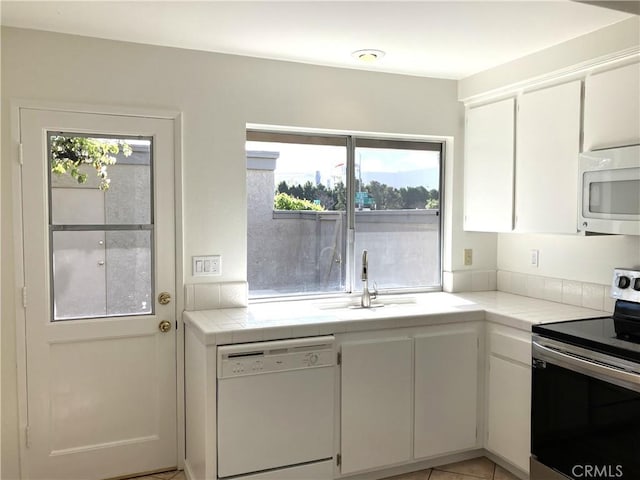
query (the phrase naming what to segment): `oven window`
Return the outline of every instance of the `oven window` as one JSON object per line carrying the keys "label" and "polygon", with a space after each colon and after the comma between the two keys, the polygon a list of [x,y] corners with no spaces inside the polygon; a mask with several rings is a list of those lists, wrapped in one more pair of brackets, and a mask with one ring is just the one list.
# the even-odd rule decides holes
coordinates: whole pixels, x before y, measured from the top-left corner
{"label": "oven window", "polygon": [[534,366],[532,373],[532,452],[540,462],[573,478],[624,479],[640,479],[640,393],[557,366],[547,362],[545,367]]}

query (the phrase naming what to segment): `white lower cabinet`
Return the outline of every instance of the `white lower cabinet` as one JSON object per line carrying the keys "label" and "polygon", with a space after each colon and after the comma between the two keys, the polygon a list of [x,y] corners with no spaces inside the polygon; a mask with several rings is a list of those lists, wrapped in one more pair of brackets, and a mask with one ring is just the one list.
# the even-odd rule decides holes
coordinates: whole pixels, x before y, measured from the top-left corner
{"label": "white lower cabinet", "polygon": [[477,445],[478,374],[479,335],[477,327],[472,324],[453,329],[449,327],[443,330],[435,326],[433,331],[415,337],[415,381],[414,456],[417,458],[434,456],[472,448]]}
{"label": "white lower cabinet", "polygon": [[389,331],[346,335],[340,346],[341,352],[340,472],[344,475],[472,449],[480,447],[477,440],[478,401],[479,336],[483,325],[478,323],[465,323]]}
{"label": "white lower cabinet", "polygon": [[489,352],[487,402],[487,435],[486,448],[525,472],[529,472],[530,440],[531,353],[530,333],[500,326],[489,326]]}
{"label": "white lower cabinet", "polygon": [[341,472],[345,474],[405,462],[411,459],[411,447],[412,397],[412,338],[404,337],[344,343],[341,348],[342,361],[341,372]]}

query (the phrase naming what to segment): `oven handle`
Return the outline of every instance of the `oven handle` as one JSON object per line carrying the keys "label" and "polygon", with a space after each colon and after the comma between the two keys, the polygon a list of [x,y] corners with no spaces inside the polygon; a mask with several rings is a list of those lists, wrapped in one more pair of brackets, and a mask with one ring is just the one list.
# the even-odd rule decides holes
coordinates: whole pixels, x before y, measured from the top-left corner
{"label": "oven handle", "polygon": [[609,366],[602,363],[595,363],[570,354],[565,353],[543,345],[533,339],[532,346],[533,359],[548,360],[552,363],[604,381],[610,383],[625,387],[640,392],[640,375],[613,366]]}

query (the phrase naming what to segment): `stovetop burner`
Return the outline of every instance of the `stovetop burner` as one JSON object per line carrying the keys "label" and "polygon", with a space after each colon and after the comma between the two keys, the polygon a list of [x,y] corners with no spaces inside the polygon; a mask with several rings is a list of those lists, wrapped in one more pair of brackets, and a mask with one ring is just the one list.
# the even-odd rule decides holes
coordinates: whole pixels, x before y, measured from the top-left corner
{"label": "stovetop burner", "polygon": [[640,321],[617,320],[613,317],[601,317],[603,318],[584,319],[561,322],[556,322],[533,326],[532,332],[560,341],[629,360],[640,361]]}

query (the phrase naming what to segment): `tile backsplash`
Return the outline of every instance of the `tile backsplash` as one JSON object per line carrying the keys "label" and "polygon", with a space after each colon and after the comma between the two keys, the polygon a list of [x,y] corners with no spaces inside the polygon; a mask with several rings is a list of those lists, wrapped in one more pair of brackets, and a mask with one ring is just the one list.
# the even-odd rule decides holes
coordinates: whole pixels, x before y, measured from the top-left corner
{"label": "tile backsplash", "polygon": [[[609,297],[610,286],[556,278],[538,276],[500,270],[463,270],[465,271],[443,272],[443,290],[450,293],[498,290],[504,292],[609,312],[613,312],[615,301]],[[207,283],[189,284],[185,286],[185,311],[225,308],[248,307],[248,282],[225,282],[223,283]]]}
{"label": "tile backsplash", "polygon": [[477,291],[492,291],[497,289],[496,270],[463,270],[461,271],[447,271],[443,272],[443,291],[451,293]]}
{"label": "tile backsplash", "polygon": [[443,272],[443,290],[450,293],[484,291],[494,290],[566,304],[585,307],[608,312],[613,312],[615,301],[609,297],[610,286],[542,276],[499,270],[460,270],[462,271]]}
{"label": "tile backsplash", "polygon": [[207,283],[189,284],[185,285],[185,310],[189,311],[214,309],[223,308],[246,307],[248,304],[248,286],[247,282],[225,282],[221,283]]}
{"label": "tile backsplash", "polygon": [[564,279],[538,276],[499,270],[497,274],[497,290],[505,292],[562,303],[610,312],[614,310],[615,300],[609,297],[610,286]]}

